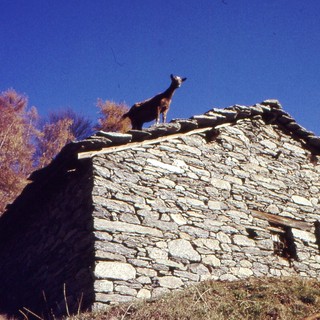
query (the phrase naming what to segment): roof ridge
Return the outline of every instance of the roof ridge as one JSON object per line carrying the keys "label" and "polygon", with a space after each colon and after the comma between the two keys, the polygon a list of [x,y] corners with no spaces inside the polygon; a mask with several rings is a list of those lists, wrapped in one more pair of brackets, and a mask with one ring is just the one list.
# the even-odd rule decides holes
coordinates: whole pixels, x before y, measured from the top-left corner
{"label": "roof ridge", "polygon": [[170,122],[165,124],[158,124],[142,130],[130,130],[125,133],[110,132],[98,131],[93,135],[84,140],[72,143],[79,146],[78,154],[79,158],[86,158],[86,156],[81,157],[81,153],[89,153],[91,151],[97,151],[126,144],[158,139],[159,137],[170,136],[174,134],[191,132],[197,129],[207,128],[207,130],[213,129],[224,124],[233,124],[242,119],[252,119],[260,117],[268,124],[275,124],[285,130],[288,134],[301,141],[314,154],[320,154],[320,137],[315,136],[313,132],[309,131],[297,123],[291,115],[282,109],[280,102],[275,99],[269,99],[251,106],[234,105],[223,109],[217,108],[213,108],[200,115],[195,115],[188,119],[174,119]]}

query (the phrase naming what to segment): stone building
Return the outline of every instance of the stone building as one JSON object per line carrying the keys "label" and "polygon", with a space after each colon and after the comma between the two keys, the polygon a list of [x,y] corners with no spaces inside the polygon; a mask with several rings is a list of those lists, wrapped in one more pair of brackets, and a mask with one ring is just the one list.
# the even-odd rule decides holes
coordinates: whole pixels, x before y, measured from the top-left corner
{"label": "stone building", "polygon": [[204,114],[185,120],[177,119],[167,124],[125,134],[100,132],[83,141],[67,145],[49,166],[32,174],[30,183],[0,219],[0,311],[13,314],[34,312],[45,316],[103,307],[108,304],[133,300],[155,298],[165,293],[192,285],[205,279],[226,280],[231,281],[248,277],[275,276],[294,276],[320,278],[320,231],[319,202],[320,190],[319,166],[320,139],[300,126],[274,99],[250,107],[236,106],[224,109],[213,109]]}

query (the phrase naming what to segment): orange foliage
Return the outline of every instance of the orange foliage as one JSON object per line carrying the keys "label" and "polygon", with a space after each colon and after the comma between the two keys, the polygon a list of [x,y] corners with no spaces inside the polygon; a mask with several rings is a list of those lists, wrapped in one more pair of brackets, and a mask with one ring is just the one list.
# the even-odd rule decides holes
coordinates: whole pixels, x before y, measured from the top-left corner
{"label": "orange foliage", "polygon": [[99,130],[115,132],[126,132],[130,129],[131,125],[129,119],[122,119],[122,115],[127,112],[129,108],[126,104],[122,103],[120,104],[107,100],[105,102],[98,98],[97,106],[100,110],[100,114],[101,116],[98,120],[98,124],[95,129]]}
{"label": "orange foliage", "polygon": [[21,191],[27,182],[26,177],[33,171],[33,156],[35,149],[32,140],[38,133],[34,125],[38,117],[36,109],[32,108],[29,112],[26,110],[27,104],[27,98],[11,89],[0,94],[0,172],[1,176],[0,181],[0,214],[4,209],[6,204],[13,200]]}
{"label": "orange foliage", "polygon": [[[48,165],[51,161],[60,151],[64,145],[75,139],[82,139],[92,134],[92,128],[91,121],[87,118],[79,115],[70,109],[63,110],[51,113],[41,127],[41,129],[37,129],[38,116],[36,108],[27,109],[27,98],[11,89],[0,94],[0,215],[4,211],[7,204],[13,201],[22,190],[27,183],[27,178],[34,169],[38,169]],[[99,99],[97,105],[100,110],[100,116],[97,127],[93,129],[108,131],[119,132],[125,132],[129,130],[131,126],[129,119],[122,119],[122,115],[129,110],[127,105]]]}
{"label": "orange foliage", "polygon": [[41,168],[49,164],[62,148],[65,145],[75,139],[71,131],[73,120],[66,118],[64,119],[60,119],[55,122],[45,124],[39,137],[37,140],[38,168],[39,166]]}
{"label": "orange foliage", "polygon": [[56,123],[60,120],[66,119],[70,119],[72,122],[72,126],[71,124],[70,130],[72,134],[76,140],[81,140],[86,138],[92,134],[92,124],[90,119],[82,115],[77,113],[73,110],[70,108],[66,108],[68,109],[64,109],[56,111],[50,113],[48,119],[47,123]]}

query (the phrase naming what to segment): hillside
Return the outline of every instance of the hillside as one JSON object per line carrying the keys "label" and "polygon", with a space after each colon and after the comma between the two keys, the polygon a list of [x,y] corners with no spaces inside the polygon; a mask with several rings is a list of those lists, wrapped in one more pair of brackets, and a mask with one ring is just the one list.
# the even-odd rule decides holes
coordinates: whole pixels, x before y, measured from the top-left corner
{"label": "hillside", "polygon": [[140,320],[144,319],[153,320],[204,319],[211,320],[234,319],[293,320],[297,319],[313,320],[320,319],[320,281],[294,278],[284,278],[280,279],[270,278],[261,278],[230,282],[221,282],[207,281],[180,292],[168,295],[158,300],[141,303],[124,304],[108,309],[104,312],[88,313],[69,318],[69,320],[112,320],[121,319]]}

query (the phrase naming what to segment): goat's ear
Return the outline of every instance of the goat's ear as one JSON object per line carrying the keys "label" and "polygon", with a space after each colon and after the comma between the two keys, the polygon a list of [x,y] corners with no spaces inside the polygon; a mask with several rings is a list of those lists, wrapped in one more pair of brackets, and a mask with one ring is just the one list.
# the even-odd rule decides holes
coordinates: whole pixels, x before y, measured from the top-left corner
{"label": "goat's ear", "polygon": [[183,81],[187,80],[186,76],[185,78],[182,78],[182,82],[185,82]]}
{"label": "goat's ear", "polygon": [[171,80],[175,79],[174,78],[173,74],[170,75]]}

